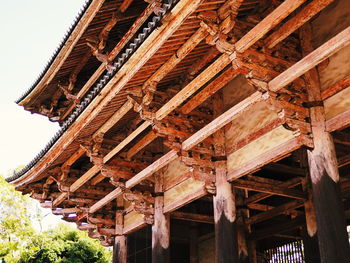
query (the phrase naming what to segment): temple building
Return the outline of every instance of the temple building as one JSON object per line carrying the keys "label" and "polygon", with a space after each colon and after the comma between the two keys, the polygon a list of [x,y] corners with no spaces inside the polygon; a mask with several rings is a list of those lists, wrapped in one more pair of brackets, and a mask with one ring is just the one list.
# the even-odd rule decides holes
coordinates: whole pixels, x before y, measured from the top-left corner
{"label": "temple building", "polygon": [[37,80],[16,102],[27,111],[47,116],[49,120],[60,124],[60,129],[41,152],[26,166],[7,179],[18,190],[40,201],[41,205],[68,222],[72,222],[105,245],[114,247],[113,262],[126,263],[188,263],[268,263],[300,262],[344,263],[350,261],[349,239],[346,227],[350,220],[350,0],[88,0]]}

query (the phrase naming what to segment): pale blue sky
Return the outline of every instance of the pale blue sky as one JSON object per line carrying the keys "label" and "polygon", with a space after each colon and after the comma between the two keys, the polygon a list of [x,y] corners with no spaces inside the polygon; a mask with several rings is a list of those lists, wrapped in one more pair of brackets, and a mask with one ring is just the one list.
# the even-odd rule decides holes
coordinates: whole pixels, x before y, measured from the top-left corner
{"label": "pale blue sky", "polygon": [[0,84],[0,173],[6,173],[19,165],[28,163],[45,145],[59,126],[50,122],[47,118],[31,114],[18,106],[14,102],[34,81],[42,70],[63,37],[69,26],[83,5],[86,0],[0,0]]}

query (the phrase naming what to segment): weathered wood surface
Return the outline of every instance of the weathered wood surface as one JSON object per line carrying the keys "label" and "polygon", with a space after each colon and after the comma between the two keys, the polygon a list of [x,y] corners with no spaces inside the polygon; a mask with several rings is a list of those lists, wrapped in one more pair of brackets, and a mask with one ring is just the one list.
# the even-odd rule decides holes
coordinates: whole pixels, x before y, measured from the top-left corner
{"label": "weathered wood surface", "polygon": [[[317,234],[319,243],[321,262],[347,262],[350,256],[350,250],[346,228],[345,217],[339,186],[339,174],[334,144],[330,135],[326,130],[324,106],[320,105],[310,109],[310,114],[314,145],[313,149],[308,151],[308,158],[311,181],[312,181],[312,192],[316,215],[317,227]],[[308,92],[308,97],[309,101],[321,101],[321,93],[318,72],[316,68],[313,68],[305,74],[306,79],[309,85]],[[301,31],[301,40],[304,56],[312,51],[312,31],[310,25],[305,25]],[[349,26],[347,36],[342,35],[350,41],[350,28]],[[339,37],[345,30],[335,38]],[[344,39],[338,39],[339,42]]]}
{"label": "weathered wood surface", "polygon": [[335,0],[316,0],[311,2],[306,6],[292,18],[284,24],[276,31],[269,36],[265,41],[267,48],[271,49],[275,46],[282,41],[292,33],[299,28],[306,22],[322,10],[332,2]]}
{"label": "weathered wood surface", "polygon": [[281,74],[269,82],[268,86],[270,90],[275,92],[279,90],[289,84],[294,80],[299,77],[305,73],[309,70],[316,66],[324,60],[334,54],[341,49],[346,46],[350,43],[350,27],[348,27],[325,43],[310,53],[301,60],[289,68]]}
{"label": "weathered wood surface", "polygon": [[34,178],[36,174],[40,174],[49,165],[62,153],[67,146],[71,144],[78,135],[81,130],[89,124],[110,101],[138,71],[155,53],[189,15],[194,10],[198,7],[201,2],[200,0],[191,1],[189,0],[182,0],[173,8],[170,16],[168,16],[168,20],[161,25],[158,29],[152,33],[123,66],[101,92],[99,96],[94,99],[79,117],[56,143],[52,148],[49,154],[42,158],[41,162],[37,165],[29,172],[24,176],[16,180],[16,184],[20,185]]}
{"label": "weathered wood surface", "polygon": [[[236,210],[236,206],[235,193],[231,185],[227,180],[227,164],[225,160],[215,161],[215,181],[216,193],[213,197],[214,216],[215,226],[215,254],[216,262],[224,263],[231,262],[238,262],[238,246],[237,233]],[[214,151],[216,156],[226,158],[225,139],[225,133],[220,126],[213,135],[214,139]],[[222,93],[220,92],[215,95],[213,103],[214,116],[218,118],[223,111],[223,102]]]}
{"label": "weathered wood surface", "polygon": [[164,214],[164,207],[163,184],[163,177],[162,173],[155,174],[155,192],[158,195],[155,197],[154,218],[154,223],[152,227],[152,263],[170,263],[170,214]]}

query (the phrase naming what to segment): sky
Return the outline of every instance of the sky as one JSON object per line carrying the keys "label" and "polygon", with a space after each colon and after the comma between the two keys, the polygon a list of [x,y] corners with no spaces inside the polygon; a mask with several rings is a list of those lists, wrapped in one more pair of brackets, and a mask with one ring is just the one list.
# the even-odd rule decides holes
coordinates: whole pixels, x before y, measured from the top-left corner
{"label": "sky", "polygon": [[[23,92],[29,88],[36,79],[59,44],[68,28],[86,0],[0,0],[0,86],[0,174],[7,175],[18,166],[27,164],[40,151],[59,128],[57,124],[51,122],[45,117],[25,111],[22,107],[17,105],[13,102],[21,96]],[[47,229],[51,225],[58,222],[57,217],[50,214],[45,217],[43,229]],[[49,212],[45,210],[45,215]]]}
{"label": "sky", "polygon": [[84,3],[85,0],[0,0],[0,33],[1,37],[0,44],[0,124],[0,174],[7,174],[20,165],[25,165],[40,151],[59,128],[57,124],[51,122],[45,117],[25,111],[22,107],[17,105],[13,102],[21,96],[23,92],[29,88],[38,76],[60,42],[68,28]]}

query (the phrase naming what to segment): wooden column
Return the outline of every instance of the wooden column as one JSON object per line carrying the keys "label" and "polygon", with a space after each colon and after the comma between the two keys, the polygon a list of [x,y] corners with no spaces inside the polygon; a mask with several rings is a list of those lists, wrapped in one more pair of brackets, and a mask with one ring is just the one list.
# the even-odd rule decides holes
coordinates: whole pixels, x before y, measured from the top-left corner
{"label": "wooden column", "polygon": [[198,263],[198,228],[197,223],[191,221],[190,226],[189,232],[190,236],[190,263]]}
{"label": "wooden column", "polygon": [[123,199],[118,197],[117,202],[117,207],[118,209],[116,213],[116,227],[115,231],[116,231],[115,241],[113,247],[113,263],[127,263],[127,238],[123,233],[123,209],[121,209],[123,206]]}
{"label": "wooden column", "polygon": [[[218,160],[215,162],[216,182],[216,194],[213,198],[214,206],[215,234],[216,256],[216,263],[238,263],[237,227],[236,222],[235,197],[233,189],[231,185],[227,180],[227,165],[225,159],[226,155],[225,146],[225,137],[224,130],[222,129],[214,133],[215,150],[215,154]],[[213,105],[214,105],[214,115],[217,116],[223,112],[223,107],[222,92],[215,93]]]}
{"label": "wooden column", "polygon": [[122,236],[116,236],[115,238],[115,242],[113,248],[113,263],[127,263],[127,237],[124,235],[120,235]]}
{"label": "wooden column", "polygon": [[[307,172],[303,181],[303,191],[307,193],[308,198],[306,202],[304,203],[305,215],[306,226],[302,230],[301,235],[303,240],[304,248],[304,255],[306,263],[319,262],[321,261],[317,235],[317,226],[315,209],[312,197],[312,185],[311,181],[310,174]],[[303,149],[299,149],[300,157],[300,166],[305,169],[308,168],[308,157],[307,150]]]}
{"label": "wooden column", "polygon": [[163,190],[163,177],[162,173],[157,173],[155,177],[155,191],[156,195],[155,200],[154,223],[152,227],[152,263],[166,263],[170,262],[170,218],[169,214],[165,215],[163,212],[164,203]]}
{"label": "wooden column", "polygon": [[239,262],[242,263],[249,263],[249,257],[247,240],[247,236],[248,226],[245,222],[245,218],[247,218],[247,210],[243,209],[245,194],[244,190],[240,189],[235,189],[236,195],[236,212],[237,230],[237,234],[238,254]]}
{"label": "wooden column", "polygon": [[[308,151],[308,158],[310,175],[312,183],[313,199],[316,214],[317,230],[320,252],[321,262],[326,263],[338,262],[336,263],[348,262],[350,258],[350,253],[348,237],[346,229],[345,216],[339,188],[339,175],[335,150],[331,135],[325,130],[325,119],[324,108],[321,102],[320,82],[317,69],[314,68],[305,74],[306,79],[308,83],[308,98],[313,106],[310,110],[310,114],[314,145],[314,149]],[[310,25],[305,25],[301,30],[302,49],[303,47],[304,56],[312,51],[311,37],[312,33]]]}

